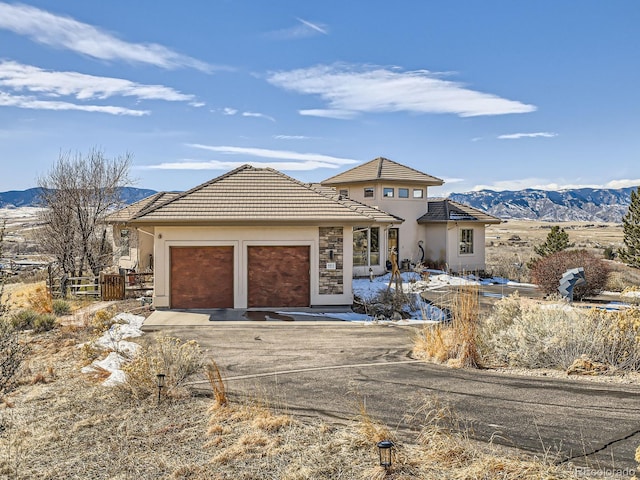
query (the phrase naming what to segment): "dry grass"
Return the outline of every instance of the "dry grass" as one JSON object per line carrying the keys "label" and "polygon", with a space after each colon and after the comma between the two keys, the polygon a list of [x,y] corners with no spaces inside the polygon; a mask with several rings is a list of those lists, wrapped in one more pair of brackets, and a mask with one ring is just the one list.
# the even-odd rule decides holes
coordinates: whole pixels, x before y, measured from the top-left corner
{"label": "dry grass", "polygon": [[225,406],[228,400],[226,391],[226,387],[220,371],[216,362],[211,358],[205,365],[205,372],[213,393],[216,406]]}
{"label": "dry grass", "polygon": [[452,319],[450,323],[427,324],[415,335],[413,352],[416,357],[440,363],[446,363],[451,366],[459,368],[464,367],[478,367],[480,363],[480,356],[477,349],[477,336],[479,316],[478,286],[463,286],[455,293],[450,306],[452,315]]}
{"label": "dry grass", "polygon": [[[91,336],[91,328],[74,325],[31,336],[33,347],[28,376],[0,409],[0,478],[17,479],[174,479],[178,480],[265,479],[293,480],[314,479],[364,479],[571,478],[568,470],[538,461],[513,457],[491,447],[482,449],[468,438],[464,424],[449,407],[433,399],[425,401],[412,415],[421,426],[419,438],[396,432],[372,417],[361,403],[354,421],[346,425],[332,425],[316,420],[302,422],[274,406],[277,398],[241,402],[224,388],[226,402],[195,395],[165,398],[158,406],[153,395],[135,402],[127,401],[113,389],[99,386],[99,378],[79,374],[83,356],[77,346]],[[377,465],[378,456],[375,443],[385,437],[396,442],[392,468],[387,472]],[[216,382],[222,382],[222,375],[216,375]]]}

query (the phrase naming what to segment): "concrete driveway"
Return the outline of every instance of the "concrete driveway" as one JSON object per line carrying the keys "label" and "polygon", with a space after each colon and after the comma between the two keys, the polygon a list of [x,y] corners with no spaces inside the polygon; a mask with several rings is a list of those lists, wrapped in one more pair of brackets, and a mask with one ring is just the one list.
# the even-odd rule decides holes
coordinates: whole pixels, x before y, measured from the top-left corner
{"label": "concrete driveway", "polygon": [[640,442],[640,386],[614,383],[597,383],[574,377],[564,379],[512,376],[489,371],[458,370],[413,360],[410,356],[414,326],[367,326],[345,322],[277,321],[253,322],[201,322],[200,326],[188,325],[176,326],[146,325],[146,330],[187,339],[195,339],[220,366],[232,395],[264,400],[295,415],[347,423],[357,415],[357,402],[363,398],[370,414],[397,430],[400,438],[412,439],[422,422],[415,414],[428,396],[433,395],[452,406],[470,429],[472,438],[515,448],[540,455],[551,455],[559,462],[569,460],[596,468],[635,468],[634,453]]}

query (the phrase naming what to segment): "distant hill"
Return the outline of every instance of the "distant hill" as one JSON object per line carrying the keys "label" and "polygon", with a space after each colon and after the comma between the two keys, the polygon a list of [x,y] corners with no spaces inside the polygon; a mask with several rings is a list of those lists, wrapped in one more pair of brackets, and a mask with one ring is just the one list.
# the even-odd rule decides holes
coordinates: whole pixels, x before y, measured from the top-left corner
{"label": "distant hill", "polygon": [[[41,190],[40,188],[33,188],[21,191],[14,191],[0,192],[0,208],[23,207],[29,207],[38,206],[38,201]],[[121,199],[126,205],[138,201],[157,192],[149,189],[143,189],[132,187],[124,187],[122,191]]]}
{"label": "distant hill", "polygon": [[497,191],[485,190],[474,192],[450,194],[449,199],[470,205],[502,219],[523,219],[553,221],[576,221],[621,222],[623,216],[627,211],[630,201],[630,194],[636,187],[618,189],[599,189],[587,188],[550,191],[531,189],[516,191]]}
{"label": "distant hill", "polygon": [[[501,219],[523,219],[553,221],[621,222],[623,216],[627,211],[630,201],[630,193],[636,188],[610,189],[581,188],[556,191],[529,189],[517,191],[497,191],[485,190],[474,192],[449,194],[449,198],[482,210]],[[0,192],[0,208],[37,206],[39,191],[37,187],[22,191]],[[123,189],[122,199],[124,203],[130,204],[157,192],[153,190],[128,187]]]}

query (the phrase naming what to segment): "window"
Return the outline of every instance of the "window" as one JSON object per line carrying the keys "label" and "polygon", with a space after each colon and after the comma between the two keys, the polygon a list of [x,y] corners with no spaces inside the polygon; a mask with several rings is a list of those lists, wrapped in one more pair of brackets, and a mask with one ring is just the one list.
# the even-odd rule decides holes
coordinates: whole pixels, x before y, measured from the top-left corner
{"label": "window", "polygon": [[473,243],[473,229],[460,229],[460,243],[459,254],[474,254]]}
{"label": "window", "polygon": [[121,255],[124,256],[129,256],[130,254],[130,231],[127,229],[122,229],[120,232],[120,239]]}
{"label": "window", "polygon": [[374,191],[373,187],[365,187],[364,190],[364,197],[367,198],[373,198],[374,196]]}
{"label": "window", "polygon": [[423,198],[424,194],[423,190],[421,189],[414,189],[413,192],[413,198]]}
{"label": "window", "polygon": [[399,188],[398,191],[398,197],[401,198],[409,198],[409,189],[407,188]]}
{"label": "window", "polygon": [[386,187],[384,188],[383,189],[383,197],[390,197],[388,198],[394,197],[394,188]]}
{"label": "window", "polygon": [[349,190],[347,189],[340,189],[339,192],[339,196],[344,198],[349,196]]}
{"label": "window", "polygon": [[379,233],[380,231],[379,227],[354,227],[353,234],[353,266],[360,266],[379,265],[380,263]]}

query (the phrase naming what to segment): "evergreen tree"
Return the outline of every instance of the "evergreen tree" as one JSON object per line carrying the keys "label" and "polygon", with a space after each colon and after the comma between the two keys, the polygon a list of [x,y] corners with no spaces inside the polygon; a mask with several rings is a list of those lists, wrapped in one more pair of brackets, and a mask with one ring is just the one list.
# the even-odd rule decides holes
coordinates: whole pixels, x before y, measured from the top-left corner
{"label": "evergreen tree", "polygon": [[631,201],[627,212],[623,218],[623,225],[624,243],[625,247],[619,250],[619,258],[625,263],[636,268],[640,268],[640,195],[637,189],[631,192]]}
{"label": "evergreen tree", "polygon": [[569,235],[565,232],[564,228],[561,228],[555,224],[551,229],[547,236],[546,241],[541,245],[534,247],[534,252],[542,257],[545,257],[552,254],[566,249],[572,246],[569,241]]}

